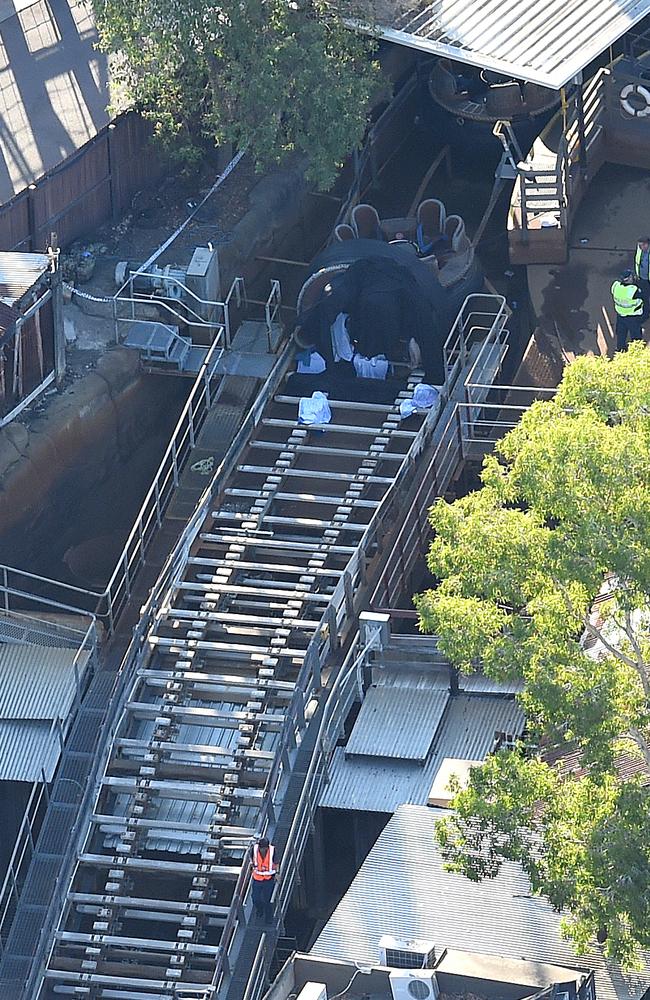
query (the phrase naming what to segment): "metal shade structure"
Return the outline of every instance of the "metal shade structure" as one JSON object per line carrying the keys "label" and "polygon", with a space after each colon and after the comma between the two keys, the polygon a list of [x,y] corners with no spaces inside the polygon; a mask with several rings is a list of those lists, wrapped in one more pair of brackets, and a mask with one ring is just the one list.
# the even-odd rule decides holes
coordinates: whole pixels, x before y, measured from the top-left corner
{"label": "metal shade structure", "polygon": [[432,3],[412,3],[407,0],[387,0],[376,12],[379,35],[386,40],[553,89],[558,90],[577,77],[586,66],[650,12],[650,0],[436,0]]}

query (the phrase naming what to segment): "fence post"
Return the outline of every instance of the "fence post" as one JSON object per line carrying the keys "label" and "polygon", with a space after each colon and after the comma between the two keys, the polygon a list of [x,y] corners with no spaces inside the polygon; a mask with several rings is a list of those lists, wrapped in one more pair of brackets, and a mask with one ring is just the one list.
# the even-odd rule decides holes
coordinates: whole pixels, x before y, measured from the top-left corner
{"label": "fence post", "polygon": [[107,168],[111,219],[113,223],[117,222],[119,218],[119,206],[115,194],[115,187],[113,175],[113,170],[114,162],[112,148],[112,136],[117,127],[115,123],[111,123],[107,126],[106,135]]}
{"label": "fence post", "polygon": [[50,276],[51,301],[52,305],[52,318],[54,337],[54,365],[57,387],[62,384],[66,371],[66,350],[63,307],[63,284],[60,257],[57,245],[56,234],[52,233],[50,250],[54,268]]}
{"label": "fence post", "polygon": [[37,189],[37,183],[30,183],[27,188],[27,212],[28,222],[29,244],[30,252],[39,252],[36,243],[36,227],[35,220],[34,193]]}

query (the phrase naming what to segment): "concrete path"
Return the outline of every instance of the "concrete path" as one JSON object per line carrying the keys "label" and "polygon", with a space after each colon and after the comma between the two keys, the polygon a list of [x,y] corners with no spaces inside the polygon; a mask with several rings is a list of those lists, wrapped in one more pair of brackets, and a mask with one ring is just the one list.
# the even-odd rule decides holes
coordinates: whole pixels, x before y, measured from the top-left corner
{"label": "concrete path", "polygon": [[[528,265],[529,287],[542,339],[558,340],[564,354],[570,359],[579,354],[612,354],[615,340],[614,331],[615,319],[610,292],[612,282],[624,268],[632,266],[634,252],[639,235],[650,235],[650,171],[606,164],[591,184],[574,222],[568,263],[561,265]],[[646,340],[650,339],[650,321],[646,326]]]}
{"label": "concrete path", "polygon": [[0,204],[4,203],[34,180],[72,153],[110,120],[105,109],[109,102],[106,58],[94,48],[97,38],[89,3],[72,0],[41,0],[23,8],[24,0],[0,0]]}

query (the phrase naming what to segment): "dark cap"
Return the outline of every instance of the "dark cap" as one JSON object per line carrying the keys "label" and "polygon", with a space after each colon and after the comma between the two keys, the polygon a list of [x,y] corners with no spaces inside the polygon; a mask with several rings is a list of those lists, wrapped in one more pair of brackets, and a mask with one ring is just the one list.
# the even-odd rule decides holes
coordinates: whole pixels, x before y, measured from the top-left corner
{"label": "dark cap", "polygon": [[646,243],[650,244],[650,237],[646,236],[641,236],[643,237],[639,237],[637,242],[640,243]]}
{"label": "dark cap", "polygon": [[626,269],[621,273],[620,278],[620,280],[623,281],[630,279],[633,275],[633,271],[630,269]]}
{"label": "dark cap", "polygon": [[264,851],[268,850],[269,844],[269,840],[265,837],[261,837],[258,843],[258,846]]}

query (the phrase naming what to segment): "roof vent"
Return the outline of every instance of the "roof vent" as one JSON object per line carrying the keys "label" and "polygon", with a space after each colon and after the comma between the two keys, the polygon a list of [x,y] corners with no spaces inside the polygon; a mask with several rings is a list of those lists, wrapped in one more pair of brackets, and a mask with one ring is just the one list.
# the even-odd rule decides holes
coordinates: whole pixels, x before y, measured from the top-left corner
{"label": "roof vent", "polygon": [[382,965],[400,969],[432,969],[435,964],[435,947],[432,942],[415,939],[400,939],[387,935],[383,935],[379,942],[380,961]]}

